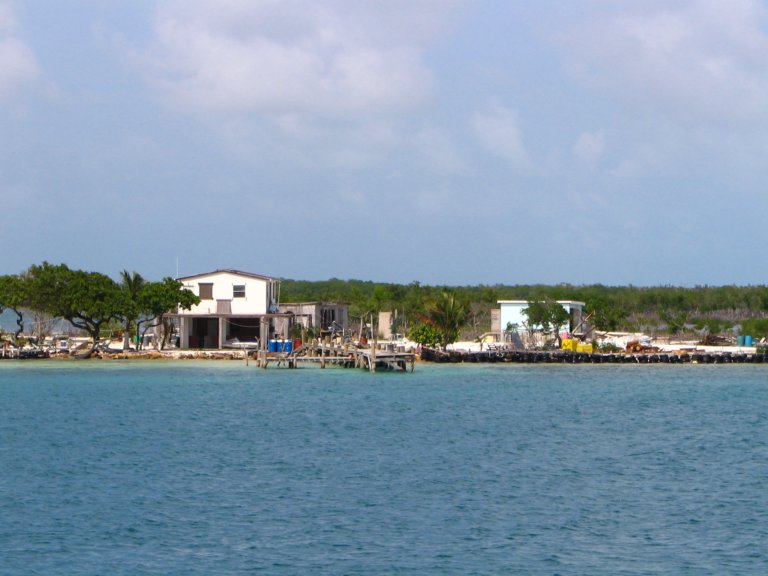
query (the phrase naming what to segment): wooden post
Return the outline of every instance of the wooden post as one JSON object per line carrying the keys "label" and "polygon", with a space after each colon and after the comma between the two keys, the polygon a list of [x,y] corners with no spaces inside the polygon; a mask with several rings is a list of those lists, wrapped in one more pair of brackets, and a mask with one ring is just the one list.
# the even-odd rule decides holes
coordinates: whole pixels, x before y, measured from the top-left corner
{"label": "wooden post", "polygon": [[267,347],[269,335],[269,322],[268,318],[262,317],[260,320],[260,332],[259,355],[258,367],[266,369],[268,364],[267,357]]}
{"label": "wooden post", "polygon": [[373,314],[371,314],[371,324],[372,330],[373,344],[371,348],[371,356],[369,359],[369,366],[370,372],[375,372],[376,358],[376,351],[378,344],[378,333],[377,328],[374,324]]}

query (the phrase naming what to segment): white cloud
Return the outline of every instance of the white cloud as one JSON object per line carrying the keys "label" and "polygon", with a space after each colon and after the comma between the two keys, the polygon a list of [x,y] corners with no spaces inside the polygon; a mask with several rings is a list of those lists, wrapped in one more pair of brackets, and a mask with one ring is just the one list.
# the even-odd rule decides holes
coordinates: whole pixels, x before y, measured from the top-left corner
{"label": "white cloud", "polygon": [[588,164],[594,164],[600,160],[604,153],[605,145],[603,132],[589,133],[591,132],[583,132],[578,138],[573,148],[574,155],[581,161]]}
{"label": "white cloud", "polygon": [[194,110],[272,113],[278,115],[294,113],[337,115],[408,108],[424,101],[431,92],[433,76],[423,61],[424,47],[441,31],[439,25],[453,3],[419,0],[412,2],[363,3],[332,0],[321,3],[305,0],[162,0],[155,19],[154,40],[146,55],[151,79],[175,105]]}
{"label": "white cloud", "polygon": [[33,52],[18,35],[18,25],[15,18],[11,2],[0,0],[0,98],[10,93],[23,84],[34,79],[38,74],[38,66]]}
{"label": "white cloud", "polygon": [[684,0],[672,3],[655,1],[638,3],[592,2],[600,12],[578,21],[578,26],[562,37],[565,57],[573,75],[619,99],[622,105],[653,114],[664,114],[693,124],[702,120],[739,122],[768,121],[768,35],[768,10],[760,0]]}
{"label": "white cloud", "polygon": [[478,141],[488,152],[505,160],[514,168],[518,170],[527,170],[532,164],[527,150],[524,144],[523,134],[519,124],[516,112],[500,105],[494,105],[488,111],[476,113],[471,120],[471,128]]}

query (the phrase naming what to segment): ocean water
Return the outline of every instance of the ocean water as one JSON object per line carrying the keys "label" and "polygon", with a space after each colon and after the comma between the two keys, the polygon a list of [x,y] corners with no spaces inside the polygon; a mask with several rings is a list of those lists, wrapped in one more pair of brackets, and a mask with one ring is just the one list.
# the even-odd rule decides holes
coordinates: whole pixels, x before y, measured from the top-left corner
{"label": "ocean water", "polygon": [[262,370],[239,362],[18,362],[0,361],[0,574],[7,575],[416,574],[606,574],[768,574],[768,366],[501,365],[419,366],[414,374],[370,374],[357,370],[307,368]]}

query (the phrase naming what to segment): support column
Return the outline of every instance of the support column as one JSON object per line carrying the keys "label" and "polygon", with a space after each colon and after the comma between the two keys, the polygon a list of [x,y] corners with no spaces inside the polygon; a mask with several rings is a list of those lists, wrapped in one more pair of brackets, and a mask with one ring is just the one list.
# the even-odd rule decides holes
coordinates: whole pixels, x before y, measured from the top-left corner
{"label": "support column", "polygon": [[258,365],[262,368],[267,368],[267,350],[269,335],[269,319],[263,316],[260,320],[259,358]]}
{"label": "support column", "polygon": [[218,320],[218,330],[219,334],[218,341],[218,349],[222,351],[226,337],[226,330],[228,321],[226,317],[220,317]]}
{"label": "support column", "polygon": [[179,328],[180,334],[179,349],[189,349],[189,320],[184,316],[179,316]]}

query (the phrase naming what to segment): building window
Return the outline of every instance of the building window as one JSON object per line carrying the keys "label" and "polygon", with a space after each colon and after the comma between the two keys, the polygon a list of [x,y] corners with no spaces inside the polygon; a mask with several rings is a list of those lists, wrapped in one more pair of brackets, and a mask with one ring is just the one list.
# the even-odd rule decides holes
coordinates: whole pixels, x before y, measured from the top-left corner
{"label": "building window", "polygon": [[329,327],[336,322],[336,318],[335,309],[323,308],[321,311],[321,327],[324,329]]}
{"label": "building window", "polygon": [[198,288],[199,286],[199,296],[201,300],[213,300],[213,283],[199,283]]}
{"label": "building window", "polygon": [[245,295],[246,289],[245,285],[233,285],[233,298],[245,298]]}

